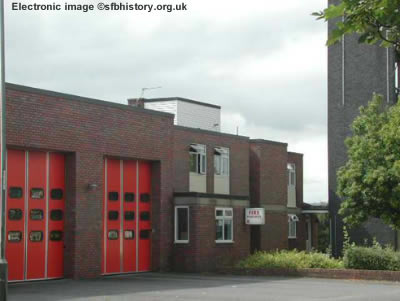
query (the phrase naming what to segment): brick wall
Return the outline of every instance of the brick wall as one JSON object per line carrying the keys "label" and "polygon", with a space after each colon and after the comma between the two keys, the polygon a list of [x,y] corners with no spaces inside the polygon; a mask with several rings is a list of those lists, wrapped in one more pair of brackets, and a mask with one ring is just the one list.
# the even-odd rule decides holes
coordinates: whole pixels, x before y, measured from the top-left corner
{"label": "brick wall", "polygon": [[[301,209],[303,205],[303,155],[291,152],[287,152],[287,144],[273,141],[261,140],[250,140],[250,187],[251,205],[257,207],[264,207],[266,210],[266,224],[259,227],[255,227],[251,229],[252,241],[251,251],[260,250],[293,249],[306,249],[306,234],[305,217],[301,215]],[[296,208],[288,210],[287,205],[288,192],[287,189],[288,182],[287,169],[287,163],[294,163],[296,166]],[[288,213],[296,214],[300,220],[297,224],[297,239],[288,239]]]}
{"label": "brick wall", "polygon": [[279,249],[288,249],[288,216],[286,212],[274,212],[268,213],[267,211],[266,216],[266,224],[263,226],[261,226],[261,237],[260,250],[264,250],[269,251]]}
{"label": "brick wall", "polygon": [[294,163],[296,167],[296,207],[298,208],[302,208],[303,204],[303,154],[296,153],[292,152],[288,152],[288,163]]}
{"label": "brick wall", "polygon": [[[262,140],[250,140],[245,137],[177,126],[173,126],[173,115],[133,107],[70,95],[9,84],[7,88],[7,135],[8,147],[66,152],[66,175],[65,276],[76,278],[95,277],[101,275],[103,239],[103,195],[104,185],[103,172],[105,156],[127,159],[148,160],[152,162],[152,216],[157,217],[153,219],[152,250],[152,270],[165,270],[206,271],[215,269],[220,265],[235,261],[248,255],[250,250],[250,231],[256,230],[251,239],[258,240],[257,249],[270,250],[288,248],[287,195],[287,174],[286,165],[288,161],[296,163],[298,195],[298,206],[302,205],[302,158],[300,154],[287,153],[287,144]],[[214,168],[213,147],[226,147],[230,149],[230,196],[244,196],[245,205],[232,202],[230,207],[234,208],[234,243],[219,244],[215,242],[215,208],[219,202],[206,205],[198,203],[190,205],[190,242],[186,245],[173,244],[174,219],[173,192],[189,192],[189,146],[192,142],[207,145],[207,194],[214,194]],[[275,206],[280,210],[267,210],[266,225],[257,228],[245,225],[244,208],[249,206],[249,194],[251,206]],[[93,192],[86,189],[89,183],[99,185]]]}
{"label": "brick wall", "polygon": [[252,173],[251,177],[256,180],[252,184],[252,203],[255,205],[278,205],[287,206],[287,144],[263,140],[251,140],[250,145],[251,153],[250,157],[251,161],[250,165],[252,169]]}
{"label": "brick wall", "polygon": [[[81,278],[98,276],[101,272],[102,257],[101,253],[103,224],[102,216],[103,204],[103,164],[104,156],[149,160],[153,161],[153,215],[160,218],[153,223],[155,231],[153,237],[153,270],[168,269],[172,250],[172,229],[171,225],[172,203],[172,173],[173,115],[147,111],[142,109],[64,94],[7,84],[7,139],[8,147],[57,151],[67,153],[66,171],[67,175],[66,200],[65,273],[67,277]],[[88,191],[87,186],[90,182],[99,185],[96,191]]]}
{"label": "brick wall", "polygon": [[240,206],[233,206],[233,243],[216,243],[216,237],[215,206],[190,205],[190,232],[189,243],[179,244],[174,244],[174,254],[173,258],[175,271],[196,272],[214,271],[220,267],[226,265],[232,265],[250,254],[250,226],[245,224],[244,213],[244,207]]}

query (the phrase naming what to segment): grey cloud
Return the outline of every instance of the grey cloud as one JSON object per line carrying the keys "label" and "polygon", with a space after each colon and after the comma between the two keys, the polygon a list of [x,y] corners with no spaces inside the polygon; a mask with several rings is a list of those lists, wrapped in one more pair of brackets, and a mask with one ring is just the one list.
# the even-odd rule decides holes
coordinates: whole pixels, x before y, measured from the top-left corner
{"label": "grey cloud", "polygon": [[124,25],[125,19],[121,19],[117,16],[105,17],[100,15],[85,17],[79,15],[63,14],[56,18],[44,15],[16,13],[8,13],[7,26],[7,80],[19,83],[123,102],[128,97],[137,95],[142,87],[150,85],[162,85],[164,89],[157,92],[163,96],[183,96],[218,103],[228,110],[239,112],[249,121],[259,126],[277,127],[286,130],[300,131],[312,126],[323,126],[325,122],[325,78],[317,74],[288,79],[278,77],[271,81],[239,81],[232,76],[217,78],[210,75],[208,68],[216,63],[232,66],[250,57],[254,58],[272,56],[280,51],[284,41],[297,39],[325,29],[321,26],[317,26],[309,15],[304,15],[294,18],[288,18],[284,15],[262,16],[245,19],[239,23],[217,23],[209,24],[204,20],[200,19],[184,23],[178,18],[168,18],[150,34],[142,36],[128,30]]}

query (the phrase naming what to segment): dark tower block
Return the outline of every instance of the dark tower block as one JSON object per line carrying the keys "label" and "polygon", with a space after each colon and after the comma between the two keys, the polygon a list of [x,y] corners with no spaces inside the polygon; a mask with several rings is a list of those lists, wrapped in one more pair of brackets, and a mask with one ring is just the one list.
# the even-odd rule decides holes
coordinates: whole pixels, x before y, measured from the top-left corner
{"label": "dark tower block", "polygon": [[[336,175],[339,168],[344,165],[347,159],[346,148],[344,142],[345,138],[351,135],[350,125],[359,112],[359,107],[367,104],[374,92],[384,95],[385,101],[392,105],[395,101],[395,68],[394,52],[388,49],[384,49],[377,46],[363,45],[358,43],[358,36],[344,36],[340,42],[328,48],[328,159],[329,181],[329,206],[331,221],[331,241],[334,255],[341,255],[343,240],[343,225],[342,220],[338,213],[341,201],[336,193],[337,189]],[[370,241],[375,237],[380,243],[396,245],[396,233],[378,219],[372,219],[360,227],[350,231],[351,240],[362,244],[366,239]],[[334,28],[336,21],[329,21],[328,27],[329,32]],[[339,0],[328,1],[329,4],[338,4]]]}

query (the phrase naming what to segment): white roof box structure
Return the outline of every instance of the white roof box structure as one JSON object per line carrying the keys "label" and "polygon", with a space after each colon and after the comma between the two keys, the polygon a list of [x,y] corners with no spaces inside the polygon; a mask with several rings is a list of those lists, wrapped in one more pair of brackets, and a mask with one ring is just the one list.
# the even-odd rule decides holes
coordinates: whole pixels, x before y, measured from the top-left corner
{"label": "white roof box structure", "polygon": [[221,117],[220,115],[221,107],[216,105],[201,102],[179,97],[172,97],[170,98],[164,98],[144,99],[140,100],[144,103],[144,108],[147,109],[170,113],[175,115],[174,122],[175,125],[220,132],[221,126]]}

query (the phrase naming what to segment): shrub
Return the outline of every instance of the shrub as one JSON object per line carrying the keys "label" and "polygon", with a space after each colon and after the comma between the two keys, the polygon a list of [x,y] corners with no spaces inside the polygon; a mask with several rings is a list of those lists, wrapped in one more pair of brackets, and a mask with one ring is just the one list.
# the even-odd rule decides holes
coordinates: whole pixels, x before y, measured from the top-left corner
{"label": "shrub", "polygon": [[344,266],[349,269],[381,270],[385,270],[400,271],[400,253],[395,251],[391,248],[382,248],[379,244],[375,243],[372,247],[365,247],[352,245],[347,248],[344,255]]}
{"label": "shrub", "polygon": [[260,251],[239,262],[237,265],[238,268],[252,269],[267,268],[286,268],[290,269],[313,268],[317,268],[334,269],[343,268],[343,264],[342,261],[331,258],[326,254],[315,252],[307,253],[303,251],[292,250],[294,251],[280,250],[282,251],[268,252],[262,252]]}

